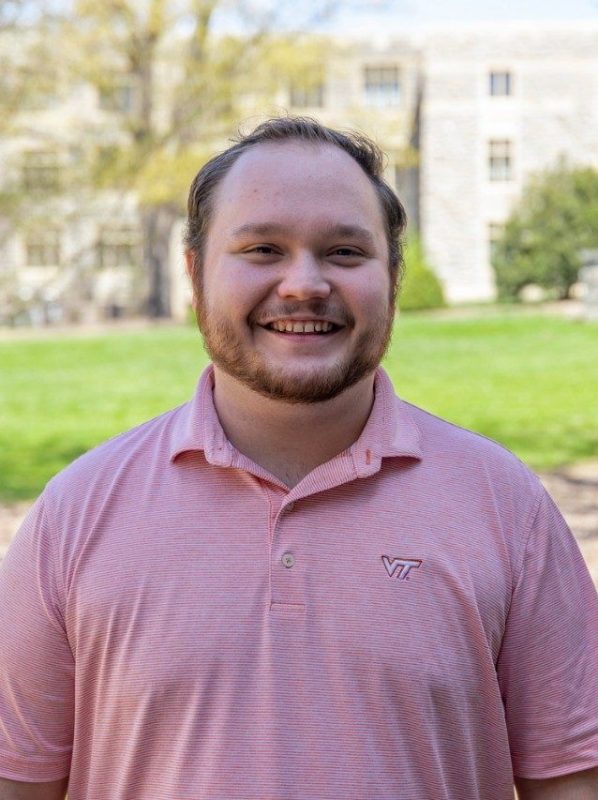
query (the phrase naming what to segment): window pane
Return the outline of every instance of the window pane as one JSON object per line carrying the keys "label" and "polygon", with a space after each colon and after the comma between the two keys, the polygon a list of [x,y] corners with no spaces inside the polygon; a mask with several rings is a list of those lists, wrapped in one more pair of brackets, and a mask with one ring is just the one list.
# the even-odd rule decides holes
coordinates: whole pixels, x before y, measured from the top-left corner
{"label": "window pane", "polygon": [[380,106],[395,105],[399,103],[400,99],[400,81],[399,68],[395,65],[389,66],[366,66],[364,69],[364,101],[366,105],[376,105]]}
{"label": "window pane", "polygon": [[97,248],[99,266],[103,268],[135,266],[139,260],[139,234],[136,228],[129,226],[117,226],[100,229]]}
{"label": "window pane", "polygon": [[489,177],[491,181],[502,181],[511,180],[512,176],[512,167],[511,144],[510,140],[493,140],[489,141],[488,160]]}
{"label": "window pane", "polygon": [[46,229],[45,231],[33,232],[27,235],[25,242],[26,262],[27,266],[35,267],[42,266],[56,266],[60,265],[60,232],[56,229]]}
{"label": "window pane", "polygon": [[506,71],[502,71],[498,72],[490,72],[490,94],[493,96],[507,96],[511,94],[511,74]]}
{"label": "window pane", "polygon": [[134,112],[139,98],[136,83],[133,77],[125,75],[115,75],[110,82],[99,88],[99,105],[102,110],[119,112],[127,114]]}
{"label": "window pane", "polygon": [[499,241],[502,237],[504,230],[504,224],[492,222],[488,224],[488,240],[489,252],[491,261],[493,260],[496,254],[497,246]]}
{"label": "window pane", "polygon": [[324,105],[324,89],[322,84],[317,84],[311,87],[302,87],[295,85],[291,86],[290,97],[290,106],[297,108],[322,108]]}
{"label": "window pane", "polygon": [[46,193],[58,191],[60,187],[60,167],[57,154],[50,151],[27,151],[22,154],[22,183],[25,191]]}

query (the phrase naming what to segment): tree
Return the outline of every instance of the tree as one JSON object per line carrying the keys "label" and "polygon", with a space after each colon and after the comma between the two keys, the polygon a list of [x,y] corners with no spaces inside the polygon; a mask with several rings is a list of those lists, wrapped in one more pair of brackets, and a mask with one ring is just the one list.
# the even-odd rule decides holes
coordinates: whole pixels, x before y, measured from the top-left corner
{"label": "tree", "polygon": [[414,311],[439,308],[443,307],[445,303],[442,285],[434,272],[426,261],[420,239],[416,235],[412,235],[408,238],[404,251],[404,275],[401,282],[398,304],[401,311]]}
{"label": "tree", "polygon": [[[96,0],[46,0],[0,0],[0,129],[6,142],[19,139],[22,151],[9,153],[0,188],[0,236],[4,229],[9,239],[19,229],[22,241],[49,226],[66,232],[85,229],[86,233],[68,240],[80,242],[76,251],[67,243],[60,253],[60,275],[52,268],[31,294],[30,288],[20,297],[17,277],[4,270],[5,285],[13,297],[5,305],[14,319],[32,305],[42,308],[59,296],[64,317],[73,319],[92,311],[98,282],[107,271],[96,270],[101,261],[102,238],[116,220],[119,231],[140,223],[143,267],[136,275],[134,296],[143,298],[136,310],[157,317],[169,315],[169,246],[174,225],[183,216],[190,178],[214,152],[224,147],[241,119],[250,127],[265,117],[279,113],[289,94],[280,92],[292,86],[309,93],[322,79],[325,60],[331,49],[330,40],[314,32],[337,12],[370,7],[362,0],[324,0],[316,6],[283,0]],[[23,156],[55,156],[59,160],[60,184],[33,191],[23,179]],[[1,35],[4,28],[14,36],[10,47],[3,49]],[[389,4],[382,0],[374,4],[380,12]]]}
{"label": "tree", "polygon": [[[60,62],[52,56],[59,17],[51,2],[41,5],[33,0],[0,0],[0,155],[4,163],[0,180],[0,251],[12,237],[15,230],[23,220],[30,222],[32,217],[27,188],[22,185],[19,159],[12,145],[17,141],[27,141],[30,145],[41,146],[52,140],[52,131],[30,125],[29,115],[32,109],[40,109],[56,96]],[[34,298],[36,290],[22,291],[14,262],[2,252],[0,267],[0,321],[14,321]]]}
{"label": "tree", "polygon": [[540,285],[560,299],[567,298],[571,287],[577,280],[580,265],[580,253],[581,249],[598,247],[598,171],[589,167],[571,167],[562,159],[555,169],[532,177],[506,224],[502,238],[497,243],[493,263],[500,298],[515,299],[522,288],[531,283]]}
{"label": "tree", "polygon": [[[168,316],[168,247],[172,226],[184,212],[185,195],[192,175],[234,131],[237,120],[262,116],[268,108],[273,114],[281,110],[271,105],[283,81],[300,75],[305,82],[313,80],[313,71],[297,67],[313,57],[318,40],[301,35],[315,19],[298,19],[297,4],[286,0],[273,4],[200,0],[76,0],[64,39],[78,44],[71,61],[72,71],[95,85],[106,106],[112,104],[119,121],[119,132],[88,153],[90,170],[98,187],[119,187],[122,192],[134,192],[140,206],[146,282],[144,311],[154,317]],[[317,22],[330,14],[338,3],[329,0],[318,5]],[[222,19],[228,14],[228,28],[240,33],[227,33]]]}

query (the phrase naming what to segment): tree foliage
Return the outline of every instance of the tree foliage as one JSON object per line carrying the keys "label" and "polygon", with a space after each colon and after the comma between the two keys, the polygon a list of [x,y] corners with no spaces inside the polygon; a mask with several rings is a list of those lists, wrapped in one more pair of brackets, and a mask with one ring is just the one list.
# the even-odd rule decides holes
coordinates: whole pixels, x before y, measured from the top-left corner
{"label": "tree foliage", "polygon": [[[144,310],[152,316],[168,315],[168,232],[183,213],[189,181],[204,162],[234,134],[239,120],[257,120],[282,110],[274,104],[282,85],[293,80],[314,81],[312,70],[306,69],[319,47],[317,40],[300,32],[277,31],[277,19],[284,19],[293,3],[281,0],[265,13],[264,4],[238,0],[233,3],[222,0],[112,0],[100,3],[95,0],[75,0],[73,16],[68,22],[64,37],[77,45],[72,51],[71,71],[95,86],[106,108],[113,97],[115,126],[110,137],[88,151],[89,169],[96,186],[135,193],[141,215],[147,302]],[[222,25],[222,15],[234,13],[241,32],[228,32]],[[334,3],[330,0],[321,6],[331,12]],[[304,33],[308,19],[303,19]]]}
{"label": "tree foliage", "polygon": [[[322,64],[331,45],[313,28],[339,11],[368,5],[360,0],[325,0],[317,4],[298,4],[292,0],[77,0],[49,0],[43,6],[53,11],[43,16],[34,13],[35,0],[0,0],[0,30],[18,25],[14,9],[27,10],[21,16],[32,35],[0,54],[9,54],[11,70],[3,69],[4,91],[0,100],[0,129],[10,121],[10,136],[26,135],[25,149],[34,136],[61,155],[62,182],[60,190],[35,196],[5,179],[0,190],[0,217],[11,218],[13,227],[48,223],[66,228],[85,222],[105,229],[114,223],[114,211],[124,225],[130,224],[132,205],[141,227],[143,269],[139,270],[136,295],[144,299],[136,310],[158,317],[168,315],[170,240],[175,225],[184,213],[187,190],[193,175],[214,152],[224,148],[242,120],[248,128],[265,118],[283,112],[290,85],[309,91],[322,79]],[[71,252],[60,259],[72,291],[72,306],[89,302],[94,243],[87,237],[88,252]],[[25,100],[30,97],[34,114],[28,118]],[[44,111],[44,96],[51,99]],[[18,117],[19,131],[11,122]]]}
{"label": "tree foliage", "polygon": [[413,235],[408,240],[404,252],[405,268],[399,298],[399,307],[401,311],[411,311],[440,308],[445,305],[444,295],[441,283],[426,261],[420,239]]}
{"label": "tree foliage", "polygon": [[24,311],[37,291],[32,288],[25,291],[19,284],[16,265],[4,250],[16,230],[32,225],[37,217],[41,217],[39,203],[33,204],[22,184],[20,159],[12,145],[16,142],[25,142],[27,148],[42,147],[53,140],[53,131],[31,124],[31,115],[51,104],[59,91],[59,77],[62,68],[59,60],[53,57],[55,36],[60,22],[59,15],[52,2],[40,4],[30,0],[0,0],[0,157],[2,164],[0,179],[0,253],[2,260],[0,267],[0,321],[11,321]]}
{"label": "tree foliage", "polygon": [[497,243],[493,260],[499,296],[504,299],[514,299],[526,284],[538,284],[560,299],[566,298],[572,285],[577,281],[580,267],[580,250],[598,247],[598,171],[588,167],[570,167],[562,160],[555,169],[536,175],[531,179],[506,224],[502,238]]}

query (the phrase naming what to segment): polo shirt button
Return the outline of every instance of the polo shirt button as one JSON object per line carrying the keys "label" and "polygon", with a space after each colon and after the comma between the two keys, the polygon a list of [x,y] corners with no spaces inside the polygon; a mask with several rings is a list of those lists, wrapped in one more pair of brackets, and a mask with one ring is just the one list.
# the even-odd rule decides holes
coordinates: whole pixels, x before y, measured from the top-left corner
{"label": "polo shirt button", "polygon": [[292,553],[288,552],[283,555],[281,560],[285,567],[290,568],[294,565],[295,561],[295,559]]}
{"label": "polo shirt button", "polygon": [[289,502],[285,508],[286,511],[291,512],[294,508],[295,504],[294,502]]}

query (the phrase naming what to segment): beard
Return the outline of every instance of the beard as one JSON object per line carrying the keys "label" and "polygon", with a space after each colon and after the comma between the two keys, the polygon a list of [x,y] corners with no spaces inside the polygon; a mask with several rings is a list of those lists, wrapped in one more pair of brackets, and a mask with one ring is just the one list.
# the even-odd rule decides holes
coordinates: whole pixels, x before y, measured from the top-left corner
{"label": "beard", "polygon": [[[328,368],[317,367],[301,373],[274,366],[256,349],[251,349],[239,336],[236,328],[228,319],[214,314],[199,300],[196,306],[198,326],[203,336],[204,348],[214,363],[229,375],[263,396],[293,404],[308,404],[322,402],[334,398],[374,371],[379,365],[391,342],[394,317],[394,304],[390,304],[356,339],[351,352]],[[275,317],[284,318],[306,308],[315,316],[345,320],[349,329],[354,322],[347,314],[331,313],[328,305],[324,301],[315,300],[308,304],[289,305],[270,314],[270,318]],[[250,328],[258,323],[250,318],[248,322]]]}

